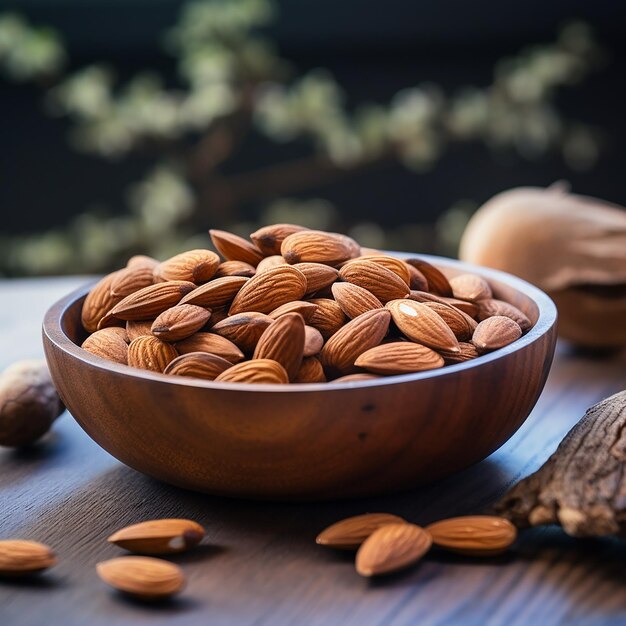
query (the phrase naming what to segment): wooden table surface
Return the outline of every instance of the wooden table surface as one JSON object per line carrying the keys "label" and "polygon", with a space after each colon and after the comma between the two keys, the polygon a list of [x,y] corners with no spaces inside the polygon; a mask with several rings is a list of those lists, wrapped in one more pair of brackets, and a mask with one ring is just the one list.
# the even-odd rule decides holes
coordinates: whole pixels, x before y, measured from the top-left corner
{"label": "wooden table surface", "polygon": [[[186,624],[280,624],[356,625],[445,624],[482,625],[626,624],[626,542],[608,539],[573,540],[554,527],[524,531],[511,554],[483,561],[431,552],[417,567],[376,582],[355,575],[351,555],[334,553],[315,545],[314,537],[325,526],[348,515],[371,511],[390,511],[422,525],[443,517],[482,511],[516,481],[539,467],[588,406],[626,386],[626,355],[600,359],[575,355],[560,345],[546,389],[529,419],[508,443],[482,463],[434,485],[386,498],[310,504],[258,503],[198,495],[161,484],[123,466],[90,440],[67,413],[58,420],[51,435],[38,446],[22,451],[0,450],[0,537],[30,538],[50,544],[59,554],[60,564],[35,581],[0,582],[0,625],[5,626],[35,625]],[[151,606],[132,601],[106,588],[96,576],[95,563],[122,553],[104,540],[114,529],[145,519],[176,516],[194,518],[208,529],[202,548],[173,558],[186,572],[189,586],[175,602]],[[17,359],[41,356],[40,323],[47,306],[85,280],[72,278],[29,281],[0,281],[0,369]]]}

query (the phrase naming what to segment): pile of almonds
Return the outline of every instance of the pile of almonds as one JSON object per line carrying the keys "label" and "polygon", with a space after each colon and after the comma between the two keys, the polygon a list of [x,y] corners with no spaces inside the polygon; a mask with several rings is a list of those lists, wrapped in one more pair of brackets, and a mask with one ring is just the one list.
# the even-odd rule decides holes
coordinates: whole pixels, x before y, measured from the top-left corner
{"label": "pile of almonds", "polygon": [[357,380],[422,371],[462,362],[512,343],[532,327],[529,318],[512,304],[494,298],[490,284],[478,274],[461,274],[448,280],[441,271],[421,258],[400,259],[375,250],[362,248],[350,237],[289,224],[278,224],[258,229],[248,240],[224,231],[210,230],[211,240],[222,258],[212,250],[194,249],[161,262],[143,255],[130,258],[126,267],[102,278],[85,298],[81,320],[89,335],[81,347],[110,361],[167,374],[228,382],[263,383],[306,383]]}

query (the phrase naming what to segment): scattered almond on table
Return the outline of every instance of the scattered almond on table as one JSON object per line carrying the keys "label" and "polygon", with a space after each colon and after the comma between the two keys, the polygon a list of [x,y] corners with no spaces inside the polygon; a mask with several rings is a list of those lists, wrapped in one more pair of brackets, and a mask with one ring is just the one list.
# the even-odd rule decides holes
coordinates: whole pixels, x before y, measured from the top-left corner
{"label": "scattered almond on table", "polygon": [[229,382],[284,383],[343,382],[424,371],[464,362],[514,342],[533,326],[525,312],[503,299],[496,286],[477,274],[461,274],[450,277],[422,258],[400,259],[375,250],[363,249],[352,238],[339,234],[312,230],[292,224],[275,224],[259,229],[247,239],[224,231],[209,231],[216,251],[199,249],[187,251],[161,262],[144,256],[132,257],[126,267],[104,277],[94,286],[83,302],[82,323],[89,335],[81,345],[86,351],[111,361],[166,374]]}
{"label": "scattered almond on table", "polygon": [[0,576],[8,577],[29,575],[41,572],[53,566],[57,563],[57,559],[52,549],[46,545],[41,543],[29,540],[13,539],[0,540]]}

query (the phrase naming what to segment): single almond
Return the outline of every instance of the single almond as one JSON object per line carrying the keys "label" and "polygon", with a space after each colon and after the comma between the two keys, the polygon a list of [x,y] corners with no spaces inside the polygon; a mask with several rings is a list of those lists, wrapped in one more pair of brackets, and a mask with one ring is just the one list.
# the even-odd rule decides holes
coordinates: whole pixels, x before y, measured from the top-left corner
{"label": "single almond", "polygon": [[526,314],[521,311],[520,309],[509,303],[498,299],[484,299],[477,302],[478,310],[478,319],[481,321],[493,316],[502,316],[509,317],[519,325],[523,332],[527,331],[532,327],[532,323]]}
{"label": "single almond", "polygon": [[224,261],[219,266],[213,278],[218,278],[230,276],[252,277],[255,274],[256,270],[254,266],[248,263],[241,261]]}
{"label": "single almond", "polygon": [[255,359],[237,364],[226,370],[216,378],[216,382],[248,383],[259,384],[269,383],[270,384],[287,384],[289,380],[288,374],[282,365],[270,359]]}
{"label": "single almond", "polygon": [[180,303],[183,304],[192,304],[213,309],[229,306],[239,291],[250,279],[239,276],[230,276],[215,279],[195,289],[184,297]]}
{"label": "single almond", "polygon": [[355,550],[375,531],[381,527],[390,524],[399,524],[406,523],[404,519],[398,516],[386,513],[368,513],[347,518],[335,523],[328,527],[319,534],[316,539],[317,544],[343,550]]}
{"label": "single almond", "polygon": [[294,233],[286,237],[282,243],[280,253],[287,262],[291,264],[310,262],[334,265],[341,263],[353,257],[354,250],[349,238],[338,234],[312,230],[307,230]]}
{"label": "single almond", "polygon": [[225,231],[212,229],[208,231],[215,247],[222,256],[227,260],[234,260],[246,262],[255,267],[262,260],[264,256],[260,250],[254,244],[239,236]]}
{"label": "single almond", "polygon": [[4,540],[0,540],[0,576],[16,576],[33,574],[44,570],[56,564],[58,560],[51,548],[44,544],[35,541],[16,539],[8,539]]}
{"label": "single almond", "polygon": [[97,331],[100,320],[123,298],[111,295],[111,286],[116,279],[119,273],[124,270],[120,270],[107,275],[95,284],[87,295],[83,304],[81,312],[81,321],[84,328],[91,333]]}
{"label": "single almond", "polygon": [[370,261],[378,264],[390,270],[405,282],[406,286],[410,288],[411,276],[408,265],[401,259],[387,255],[378,253],[380,254],[371,254],[360,256],[358,260],[365,261]]}
{"label": "single almond", "polygon": [[152,335],[151,329],[153,320],[128,320],[126,323],[126,330],[129,342],[131,342],[138,337],[143,336]]}
{"label": "single almond", "polygon": [[279,255],[273,255],[264,258],[260,261],[256,268],[256,272],[257,274],[277,266],[287,264],[283,257]]}
{"label": "single almond", "polygon": [[426,292],[410,290],[411,291],[408,297],[412,300],[423,303],[428,302],[435,302],[455,307],[471,317],[475,318],[479,309],[476,304],[472,302],[459,300],[452,298],[441,296]]}
{"label": "single almond", "polygon": [[353,319],[368,311],[382,308],[383,304],[370,292],[366,289],[350,282],[337,282],[332,285],[332,295],[343,311],[348,318]]}
{"label": "single almond", "polygon": [[477,326],[472,337],[472,342],[480,352],[495,350],[510,344],[518,339],[522,336],[522,331],[519,325],[509,317],[501,316],[494,316],[481,321]]}
{"label": "single almond", "polygon": [[312,295],[330,286],[338,279],[339,273],[337,269],[330,266],[319,263],[309,263],[297,263],[292,266],[297,269],[305,275],[307,282],[306,295]]}
{"label": "single almond", "polygon": [[407,523],[391,523],[383,526],[374,531],[362,544],[358,550],[356,557],[356,570],[360,575],[368,577],[394,572],[407,567],[419,561],[430,549],[432,542],[430,535],[422,528],[416,525]]}
{"label": "single almond", "polygon": [[307,323],[318,308],[318,306],[314,303],[307,301],[296,300],[296,301],[289,302],[275,309],[268,314],[269,317],[273,319],[277,319],[283,315],[290,313],[299,313]]}
{"label": "single almond", "polygon": [[442,351],[440,353],[444,359],[447,365],[465,362],[477,358],[479,354],[476,348],[472,343],[459,341],[459,352],[453,353]]}
{"label": "single almond", "polygon": [[254,352],[253,359],[270,359],[279,363],[285,368],[290,380],[295,378],[302,361],[305,342],[305,325],[303,317],[299,313],[291,312],[278,317],[264,332],[259,339]]}
{"label": "single almond", "polygon": [[328,382],[332,383],[357,382],[363,381],[374,380],[382,377],[371,373],[360,372],[339,377]]}
{"label": "single almond", "polygon": [[300,271],[289,265],[281,265],[256,275],[243,285],[235,297],[229,310],[230,315],[251,311],[268,313],[280,306],[294,300],[300,300],[306,291],[306,278]]}
{"label": "single almond", "polygon": [[138,254],[140,255],[134,255],[129,258],[126,264],[126,268],[146,267],[154,270],[159,263],[158,259],[145,255]]}
{"label": "single almond", "polygon": [[231,362],[217,355],[204,352],[192,352],[177,357],[168,364],[163,373],[171,375],[198,378],[206,380],[213,380],[224,371],[233,365]]}
{"label": "single almond", "polygon": [[429,291],[437,295],[451,297],[453,294],[451,286],[447,278],[440,270],[430,263],[420,258],[413,257],[405,259],[405,262],[419,271],[426,278],[428,285],[428,289],[421,289],[424,291]]}
{"label": "single almond", "polygon": [[422,303],[437,313],[445,322],[450,328],[459,341],[464,341],[470,339],[477,325],[476,321],[468,315],[459,309],[450,305],[437,302],[426,302]]}
{"label": "single almond", "polygon": [[113,327],[99,330],[89,336],[83,343],[81,347],[85,350],[102,358],[122,364],[127,364],[128,360],[128,349],[126,329]]}
{"label": "single almond", "polygon": [[233,343],[245,353],[249,353],[253,352],[260,337],[268,326],[275,321],[270,317],[264,314],[256,312],[246,312],[228,317],[211,327],[211,332],[226,338]]}
{"label": "single almond", "polygon": [[381,303],[385,303],[391,300],[403,298],[409,294],[409,288],[406,282],[392,271],[381,265],[367,260],[355,259],[343,265],[339,272],[340,278],[345,281],[359,286],[371,292]]}
{"label": "single almond", "polygon": [[211,250],[201,249],[194,249],[176,255],[159,264],[154,271],[155,277],[164,281],[170,281],[175,280],[192,282],[196,284],[204,283],[210,280],[215,274],[220,264],[220,259],[218,255]]}
{"label": "single almond", "polygon": [[431,536],[434,544],[453,552],[474,556],[490,556],[504,552],[516,541],[517,531],[514,525],[508,520],[502,517],[482,515],[474,515],[451,518],[442,520],[429,525],[425,529]]}
{"label": "single almond", "polygon": [[111,295],[115,297],[123,298],[143,288],[154,284],[153,268],[145,265],[139,265],[132,267],[128,267],[117,272],[111,284]]}
{"label": "single almond", "polygon": [[394,322],[400,331],[410,340],[436,350],[443,350],[449,352],[459,352],[458,342],[452,331],[441,317],[434,311],[424,304],[405,299],[389,301],[386,306],[390,311]]}
{"label": "single almond", "polygon": [[444,358],[433,350],[421,344],[403,341],[387,343],[371,348],[360,355],[355,361],[355,365],[375,374],[390,375],[397,375],[434,369],[444,366]]}
{"label": "single almond", "polygon": [[169,363],[178,356],[176,349],[172,345],[161,340],[153,336],[140,336],[132,341],[128,347],[128,365],[138,368],[159,372],[163,372]]}
{"label": "single almond", "polygon": [[309,325],[317,329],[322,335],[324,339],[327,339],[339,330],[343,326],[346,321],[346,317],[342,309],[336,301],[328,298],[316,298],[308,301],[317,305],[317,309],[311,316],[308,321]]}
{"label": "single almond", "polygon": [[202,539],[205,533],[204,528],[199,524],[189,519],[159,519],[146,521],[128,526],[119,530],[108,537],[107,541],[129,551],[146,555],[184,552],[196,546]]}
{"label": "single almond", "polygon": [[320,331],[313,327],[307,325],[305,328],[305,339],[303,357],[309,357],[317,355],[322,350],[324,343],[324,339]]}
{"label": "single almond", "polygon": [[428,281],[424,274],[419,270],[405,261],[405,264],[409,272],[410,280],[409,285],[411,290],[428,291],[429,289]]}
{"label": "single almond", "polygon": [[139,290],[125,297],[113,307],[109,313],[113,317],[124,320],[142,320],[154,318],[167,309],[176,305],[187,294],[197,287],[194,283],[183,281],[170,281],[154,284]]}
{"label": "single almond", "polygon": [[198,332],[187,338],[180,341],[175,344],[176,350],[182,355],[194,352],[203,352],[216,355],[234,364],[243,360],[244,356],[243,352],[231,341],[226,338],[211,332]]}
{"label": "single almond", "polygon": [[488,282],[482,277],[476,274],[466,273],[451,278],[449,282],[452,288],[454,298],[473,302],[484,299],[493,297],[491,288]]}
{"label": "single almond", "polygon": [[211,315],[211,310],[190,304],[180,304],[166,310],[157,317],[154,321],[151,328],[152,334],[165,341],[172,342],[179,341],[190,336],[202,328],[207,322]]}
{"label": "single almond", "polygon": [[96,565],[97,572],[102,581],[115,589],[139,598],[150,600],[155,600],[170,597],[181,591],[185,584],[185,578],[181,568],[170,562],[152,557],[138,556],[124,556],[101,562]]}
{"label": "single almond", "polygon": [[311,383],[326,382],[326,379],[322,364],[316,357],[312,356],[303,358],[302,363],[295,377],[292,382],[295,383]]}
{"label": "single almond", "polygon": [[249,236],[251,239],[260,250],[267,256],[274,255],[280,255],[281,247],[282,243],[287,236],[300,231],[309,230],[305,227],[292,224],[280,223],[260,228]]}
{"label": "single almond", "polygon": [[386,309],[379,309],[367,312],[350,321],[333,335],[325,344],[320,354],[320,359],[325,369],[338,374],[349,374],[355,371],[354,361],[365,351],[379,344],[386,335],[391,318],[390,312]]}

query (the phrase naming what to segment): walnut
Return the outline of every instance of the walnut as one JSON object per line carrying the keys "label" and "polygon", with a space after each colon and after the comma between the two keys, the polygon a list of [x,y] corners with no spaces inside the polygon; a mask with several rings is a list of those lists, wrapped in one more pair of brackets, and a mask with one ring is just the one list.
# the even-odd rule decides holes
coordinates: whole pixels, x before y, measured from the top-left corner
{"label": "walnut", "polygon": [[33,443],[47,432],[56,418],[64,411],[64,406],[59,397],[52,381],[45,360],[25,360],[14,363],[0,374],[0,445],[4,446],[17,447]]}

